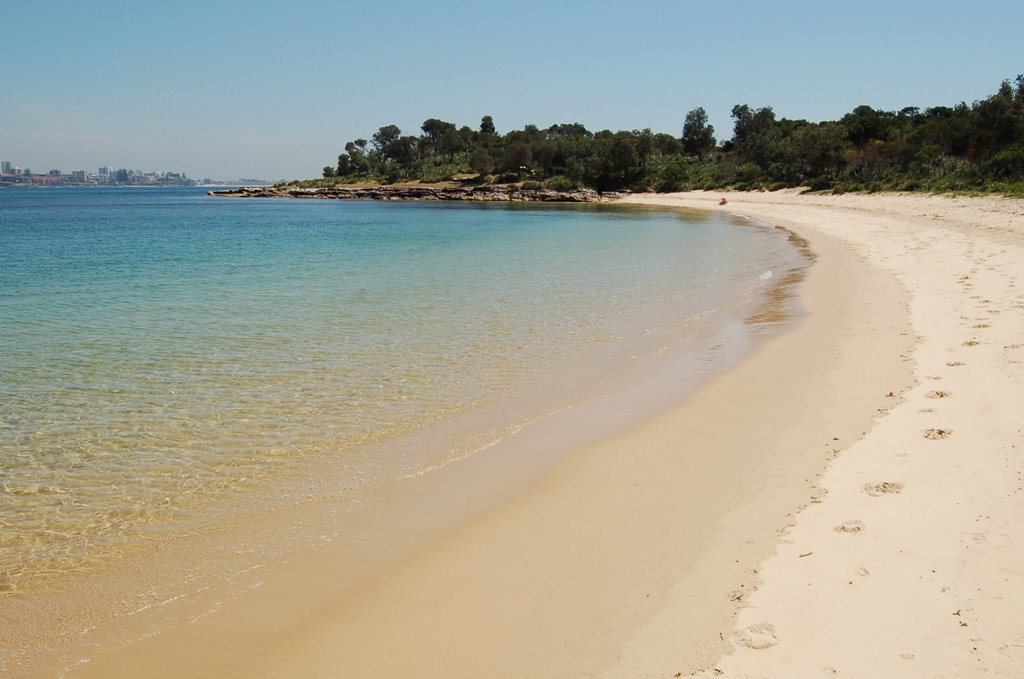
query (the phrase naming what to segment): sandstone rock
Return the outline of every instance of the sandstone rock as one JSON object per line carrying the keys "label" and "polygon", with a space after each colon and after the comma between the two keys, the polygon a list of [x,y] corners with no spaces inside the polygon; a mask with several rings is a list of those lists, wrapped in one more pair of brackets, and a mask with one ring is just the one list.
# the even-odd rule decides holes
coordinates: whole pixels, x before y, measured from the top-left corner
{"label": "sandstone rock", "polygon": [[425,201],[429,200],[474,201],[557,202],[599,202],[621,197],[621,193],[599,193],[591,189],[580,189],[569,191],[556,191],[544,189],[523,189],[507,186],[439,187],[417,186],[347,187],[336,186],[319,188],[277,187],[242,187],[238,189],[211,191],[207,195],[225,197],[266,198],[297,198],[320,199]]}

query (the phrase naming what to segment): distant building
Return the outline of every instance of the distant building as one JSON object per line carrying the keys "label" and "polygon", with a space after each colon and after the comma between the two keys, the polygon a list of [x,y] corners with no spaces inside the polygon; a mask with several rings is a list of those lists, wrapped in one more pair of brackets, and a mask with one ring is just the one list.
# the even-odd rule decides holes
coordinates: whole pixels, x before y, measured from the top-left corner
{"label": "distant building", "polygon": [[187,178],[185,172],[147,171],[123,168],[114,170],[106,166],[98,168],[98,173],[76,170],[66,174],[57,169],[49,170],[43,174],[35,175],[28,169],[23,169],[13,165],[10,161],[3,161],[0,181],[5,187],[19,184],[54,185],[69,184],[93,186],[98,185],[161,186],[195,186],[195,181]]}

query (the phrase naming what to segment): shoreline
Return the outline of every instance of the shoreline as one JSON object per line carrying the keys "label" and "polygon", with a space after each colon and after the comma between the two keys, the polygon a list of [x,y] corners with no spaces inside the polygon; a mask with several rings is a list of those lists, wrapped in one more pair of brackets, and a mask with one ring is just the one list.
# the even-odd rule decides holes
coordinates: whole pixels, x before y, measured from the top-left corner
{"label": "shoreline", "polygon": [[[324,587],[335,574],[330,557],[294,563],[279,572],[258,574],[259,592],[201,621],[93,658],[68,676],[104,676],[167,671],[182,648],[191,648],[190,668],[214,673],[234,671],[261,676],[311,676],[344,673],[352,676],[644,676],[708,668],[729,646],[721,635],[731,627],[744,593],[756,585],[756,565],[774,549],[778,525],[816,494],[815,479],[827,460],[869,426],[885,403],[881,395],[904,366],[898,354],[910,340],[894,332],[877,332],[869,342],[852,338],[853,332],[879,320],[863,306],[867,298],[887,309],[882,320],[892,330],[902,327],[905,312],[892,279],[863,269],[851,254],[823,234],[803,233],[819,260],[798,290],[801,304],[812,312],[792,330],[762,342],[749,359],[711,379],[680,404],[614,436],[581,447],[454,529],[425,540],[411,557],[402,557],[351,592]],[[441,470],[454,494],[477,474],[496,473],[483,455]],[[854,408],[841,399],[852,372],[864,379]],[[877,353],[881,359],[868,371],[840,359]],[[647,651],[652,640],[670,643],[651,656]],[[800,413],[817,408],[812,427]],[[682,617],[669,614],[680,604],[691,611]],[[346,554],[340,544],[330,552],[340,559]]]}
{"label": "shoreline", "polygon": [[208,196],[239,198],[285,198],[337,200],[433,201],[590,203],[619,200],[624,194],[616,192],[601,192],[587,188],[564,191],[545,189],[526,189],[515,186],[497,185],[465,186],[434,186],[413,184],[409,185],[386,185],[371,187],[350,186],[316,187],[241,187],[234,189],[209,191]]}
{"label": "shoreline", "polygon": [[[806,240],[817,261],[797,290],[805,314],[795,328],[760,343],[750,358],[709,380],[677,405],[609,437],[582,446],[504,495],[485,498],[484,509],[450,530],[415,537],[416,548],[345,592],[336,586],[338,559],[360,560],[342,544],[270,572],[240,574],[252,591],[213,614],[73,667],[68,676],[175,676],[185,673],[266,676],[607,676],[781,677],[796,676],[1012,676],[1024,662],[1024,634],[1017,625],[1024,581],[1024,439],[1017,414],[1024,397],[1024,280],[1024,206],[1019,201],[895,195],[810,196],[784,191],[761,194],[706,192],[629,197],[626,201],[670,207],[724,210],[790,229]],[[478,455],[444,469],[439,476],[454,498],[474,476],[505,472]]]}
{"label": "shoreline", "polygon": [[[883,321],[892,331],[902,327],[905,311],[893,279],[862,269],[849,253],[822,233],[804,233],[819,259],[800,291],[800,301],[811,313],[795,329],[767,341],[739,366],[710,380],[679,405],[609,439],[578,449],[515,497],[484,513],[373,585],[360,599],[326,616],[282,647],[267,676],[328,674],[343,666],[357,676],[668,676],[709,666],[729,647],[719,635],[731,625],[745,591],[756,585],[756,564],[774,548],[777,527],[816,494],[814,479],[834,451],[856,439],[885,405],[881,389],[905,368],[899,354],[911,341],[895,332],[877,334],[868,342],[850,338],[871,319],[862,306],[867,297],[887,309]],[[858,364],[838,365],[832,350],[843,345],[846,358],[880,355],[880,360],[866,371]],[[842,393],[854,375],[862,378],[856,408],[844,403]],[[801,414],[824,398],[831,400],[808,424]],[[742,428],[724,414],[744,412]],[[689,612],[665,616],[678,605]]]}
{"label": "shoreline", "polygon": [[[774,553],[757,565],[758,589],[743,596],[743,608],[725,636],[730,645],[723,657],[694,677],[887,676],[916,677],[1018,676],[1024,661],[1024,635],[1018,622],[1024,597],[1024,438],[1018,409],[1024,401],[1024,295],[1019,287],[1024,265],[1024,201],[897,194],[806,197],[793,190],[773,194],[693,192],[657,198],[656,204],[708,208],[724,194],[730,210],[795,227],[823,231],[836,238],[864,264],[889,271],[910,293],[909,307],[913,347],[906,357],[915,374],[912,388],[889,390],[887,412],[824,469],[817,499],[781,527]],[[653,643],[649,634],[633,651],[663,656],[671,650]]]}
{"label": "shoreline", "polygon": [[[0,615],[0,619],[22,621],[7,627],[3,637],[13,663],[36,656],[36,675],[45,677],[45,667],[70,667],[76,675],[100,665],[98,658],[80,669],[74,663],[93,657],[96,648],[113,663],[131,662],[133,640],[155,635],[153,645],[167,650],[177,647],[164,636],[159,620],[221,620],[219,608],[267,580],[284,581],[292,605],[263,609],[263,618],[276,617],[285,629],[284,619],[295,613],[296,600],[318,605],[301,595],[290,566],[277,569],[279,554],[292,563],[327,552],[347,560],[346,550],[359,553],[359,562],[332,567],[331,577],[346,584],[319,580],[323,586],[313,599],[341,598],[393,563],[411,557],[419,547],[515,493],[546,470],[560,454],[585,442],[603,439],[632,422],[677,402],[679,392],[707,379],[702,375],[735,364],[763,334],[776,332],[786,303],[784,271],[803,260],[786,242],[788,234],[743,220],[728,219],[727,229],[765,231],[766,239],[794,255],[777,259],[768,267],[781,274],[758,286],[762,291],[750,299],[750,289],[726,305],[702,313],[701,323],[686,322],[678,333],[657,332],[625,353],[603,352],[602,363],[578,375],[589,390],[586,400],[544,415],[515,435],[479,451],[480,460],[449,460],[424,478],[401,482],[401,488],[347,495],[337,501],[316,496],[343,480],[326,468],[302,481],[287,482],[284,496],[308,499],[253,507],[253,517],[236,525],[211,524],[187,540],[168,535],[140,546],[140,554],[124,554],[125,563],[68,579],[57,589],[36,594],[27,590]],[[55,648],[56,664],[46,661],[47,640],[69,639]],[[406,443],[413,447],[437,445],[441,439],[430,436]],[[248,564],[244,555],[257,549],[274,554]],[[25,631],[26,646],[16,646],[18,627]],[[230,635],[234,624],[220,623],[221,631]],[[315,544],[325,536],[339,547]],[[645,208],[620,208],[625,216]],[[383,517],[372,505],[390,507]],[[107,622],[101,613],[109,608],[114,618]],[[304,624],[303,615],[295,614],[295,625]],[[663,367],[654,372],[655,356]],[[264,576],[273,569],[284,575]],[[189,645],[202,645],[202,637]]]}

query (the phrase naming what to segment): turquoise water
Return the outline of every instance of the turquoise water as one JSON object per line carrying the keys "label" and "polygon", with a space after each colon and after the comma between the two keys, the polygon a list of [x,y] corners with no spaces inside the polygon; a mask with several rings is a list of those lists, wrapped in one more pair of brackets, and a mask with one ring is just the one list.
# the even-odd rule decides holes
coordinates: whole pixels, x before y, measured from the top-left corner
{"label": "turquoise water", "polygon": [[664,351],[742,319],[778,273],[803,264],[785,233],[725,217],[602,207],[225,199],[186,189],[45,189],[0,191],[0,592],[30,592],[34,586],[102,561],[134,541],[244,512],[247,502],[274,502],[287,480],[330,467],[346,481],[336,491],[393,481],[462,457],[533,419],[658,370]]}

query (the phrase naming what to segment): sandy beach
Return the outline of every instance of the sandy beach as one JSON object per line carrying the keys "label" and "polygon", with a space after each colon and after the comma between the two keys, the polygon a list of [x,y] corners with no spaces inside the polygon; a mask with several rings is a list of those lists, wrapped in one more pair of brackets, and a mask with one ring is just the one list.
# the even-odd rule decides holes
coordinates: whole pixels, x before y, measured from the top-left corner
{"label": "sandy beach", "polygon": [[[504,465],[490,455],[473,456],[410,483],[396,512],[379,514],[363,526],[367,533],[389,531],[403,548],[343,583],[338,564],[351,563],[360,535],[312,549],[301,559],[253,574],[245,593],[223,602],[213,590],[194,609],[210,611],[128,644],[95,649],[65,676],[608,677],[914,677],[1019,676],[1024,663],[1024,630],[1019,622],[1024,596],[1024,294],[1024,205],[1018,200],[897,195],[809,196],[786,190],[774,193],[696,193],[632,196],[625,201],[674,208],[725,210],[785,228],[806,239],[817,260],[798,287],[799,321],[792,330],[767,340],[736,368],[713,378],[678,404],[612,436],[575,449],[539,474]],[[441,511],[437,497],[462,497],[470,479],[481,492],[470,513],[441,532],[429,528]]]}
{"label": "sandy beach", "polygon": [[[1024,293],[1019,280],[1024,271],[1024,205],[1019,200],[898,195],[807,196],[782,192],[761,194],[726,194],[727,209],[791,227],[801,234],[824,233],[839,240],[865,266],[892,274],[909,294],[910,327],[914,343],[907,355],[914,379],[908,389],[895,374],[891,389],[882,389],[891,404],[859,438],[846,444],[824,472],[816,500],[783,526],[773,555],[757,566],[757,591],[745,594],[736,625],[726,635],[730,650],[700,677],[894,676],[913,677],[1020,676],[1024,663],[1024,628],[1020,623],[1024,592],[1024,419]],[[656,634],[658,620],[649,623],[615,675],[654,676],[662,668],[647,661],[673,654],[671,640]],[[714,208],[722,196],[695,193],[636,198],[658,204]],[[857,376],[836,396],[854,408]],[[687,613],[685,604],[661,612],[664,619],[682,619]]]}

